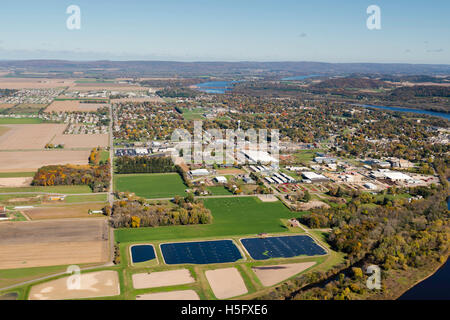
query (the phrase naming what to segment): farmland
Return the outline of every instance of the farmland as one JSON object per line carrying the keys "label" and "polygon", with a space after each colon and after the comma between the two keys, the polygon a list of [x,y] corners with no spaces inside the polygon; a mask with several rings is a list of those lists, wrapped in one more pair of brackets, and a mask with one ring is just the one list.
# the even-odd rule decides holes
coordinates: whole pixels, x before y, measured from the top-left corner
{"label": "farmland", "polygon": [[94,112],[103,107],[107,106],[109,105],[97,103],[81,103],[80,100],[56,100],[50,104],[45,110],[45,112],[72,112],[76,111],[85,112]]}
{"label": "farmland", "polygon": [[49,143],[55,135],[62,134],[66,126],[63,124],[19,124],[15,125],[7,125],[10,130],[0,138],[0,150],[15,150],[38,149],[43,149],[47,143]]}
{"label": "farmland", "polygon": [[[69,220],[59,221],[13,222],[7,222],[0,225],[0,253],[2,257],[9,257],[0,261],[0,269],[46,266],[71,264],[74,263],[92,263],[105,261],[108,255],[107,244],[108,233],[105,220],[101,219],[88,219],[86,220],[80,220],[75,223]],[[21,234],[21,237],[17,237],[16,234]]]}
{"label": "farmland", "polygon": [[174,173],[168,174],[126,174],[115,175],[114,180],[114,185],[115,191],[124,192],[132,192],[141,197],[146,198],[170,198],[176,195],[185,195],[185,191],[186,187],[178,174]]}
{"label": "farmland", "polygon": [[0,125],[11,124],[39,124],[43,122],[41,119],[37,118],[0,118]]}
{"label": "farmland", "polygon": [[207,208],[211,210],[213,216],[213,220],[212,224],[206,225],[182,226],[168,226],[152,228],[130,229],[120,229],[116,230],[116,237],[119,242],[125,242],[159,240],[188,239],[219,236],[218,237],[226,236],[284,232],[289,231],[282,223],[280,219],[287,219],[295,216],[280,202],[264,203],[256,198],[250,197],[245,197],[241,198],[231,198],[205,199],[204,203]]}
{"label": "farmland", "polygon": [[0,171],[5,172],[17,172],[34,171],[46,165],[64,165],[69,163],[75,165],[87,165],[90,152],[89,150],[82,150],[78,151],[72,150],[57,150],[47,151],[44,150],[40,151],[15,151],[1,152],[0,163]]}
{"label": "farmland", "polygon": [[78,185],[80,186],[74,185],[76,186],[35,186],[15,188],[0,188],[0,193],[13,193],[15,192],[20,193],[27,192],[34,193],[32,192],[48,193],[71,194],[92,193],[91,187],[84,185]]}
{"label": "farmland", "polygon": [[34,220],[57,219],[80,218],[86,218],[90,217],[88,213],[89,210],[97,211],[102,209],[106,205],[103,203],[95,203],[93,204],[84,204],[62,205],[57,205],[42,207],[37,207],[30,209],[23,210],[24,212],[30,219]]}

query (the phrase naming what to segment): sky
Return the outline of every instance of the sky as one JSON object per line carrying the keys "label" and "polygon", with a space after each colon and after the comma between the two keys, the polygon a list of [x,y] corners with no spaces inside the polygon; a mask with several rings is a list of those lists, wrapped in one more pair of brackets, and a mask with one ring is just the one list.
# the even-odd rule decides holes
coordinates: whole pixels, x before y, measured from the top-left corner
{"label": "sky", "polygon": [[[160,60],[183,61],[300,61],[450,64],[450,0],[369,0],[164,0],[28,0],[2,1],[0,13],[0,60],[27,59],[104,60]],[[381,13],[381,30],[368,30],[366,23],[370,15],[365,12],[370,5],[378,5]],[[65,23],[70,16],[66,11],[70,5],[78,5],[81,11],[81,29],[69,30]]]}

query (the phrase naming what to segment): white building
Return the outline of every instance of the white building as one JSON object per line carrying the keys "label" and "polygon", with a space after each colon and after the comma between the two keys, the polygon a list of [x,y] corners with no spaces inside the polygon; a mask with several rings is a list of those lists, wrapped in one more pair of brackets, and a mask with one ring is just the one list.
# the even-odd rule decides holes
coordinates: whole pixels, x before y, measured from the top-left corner
{"label": "white building", "polygon": [[227,178],[223,176],[219,176],[215,177],[216,182],[225,184],[226,182],[227,184]]}
{"label": "white building", "polygon": [[203,176],[208,175],[210,174],[208,170],[206,169],[194,169],[196,170],[191,170],[190,173],[192,176]]}
{"label": "white building", "polygon": [[255,150],[244,150],[240,152],[245,156],[248,161],[252,163],[256,163],[260,162],[265,164],[270,163],[274,164],[279,162],[277,158],[272,157],[268,152]]}

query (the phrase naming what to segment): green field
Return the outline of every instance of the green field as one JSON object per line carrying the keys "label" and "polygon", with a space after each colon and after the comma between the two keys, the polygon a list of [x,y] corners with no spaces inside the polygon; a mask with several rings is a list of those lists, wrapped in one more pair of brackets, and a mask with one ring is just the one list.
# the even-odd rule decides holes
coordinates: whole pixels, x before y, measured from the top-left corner
{"label": "green field", "polygon": [[305,163],[306,163],[313,160],[316,155],[317,152],[322,152],[325,150],[321,149],[311,149],[309,150],[302,150],[295,153],[295,158],[296,162]]}
{"label": "green field", "polygon": [[0,124],[39,124],[43,122],[41,119],[37,118],[0,118]]}
{"label": "green field", "polygon": [[193,109],[191,110],[187,108],[183,108],[181,111],[184,119],[190,121],[196,120],[200,120],[204,119],[204,117],[203,115],[205,111],[203,108],[199,108]]}
{"label": "green field", "polygon": [[95,202],[106,202],[107,200],[107,195],[105,194],[93,194],[91,195],[70,195],[66,197],[64,202],[67,203],[76,203]]}
{"label": "green field", "polygon": [[13,193],[34,192],[54,193],[67,194],[90,193],[92,193],[91,187],[84,185],[77,185],[75,186],[49,186],[45,187],[41,186],[35,186],[15,188],[0,188],[0,193]]}
{"label": "green field", "polygon": [[35,173],[36,172],[12,172],[8,173],[0,173],[0,178],[7,178],[24,177],[34,177]]}
{"label": "green field", "polygon": [[258,199],[253,197],[241,197],[239,198],[229,198],[203,199],[205,206],[210,209],[213,215],[213,223],[208,225],[174,226],[168,226],[152,228],[128,229],[119,229],[115,231],[116,240],[120,242],[129,242],[159,240],[167,240],[230,236],[251,234],[288,232],[288,229],[282,224],[281,219],[287,219],[298,215],[298,213],[293,213],[280,202],[264,203]]}
{"label": "green field", "polygon": [[231,195],[232,193],[227,189],[223,186],[213,186],[205,188],[213,195]]}
{"label": "green field", "polygon": [[167,174],[122,174],[114,175],[114,190],[121,192],[132,192],[141,197],[150,199],[153,198],[170,198],[176,195],[186,196],[185,191],[186,187],[178,173],[169,173]]}

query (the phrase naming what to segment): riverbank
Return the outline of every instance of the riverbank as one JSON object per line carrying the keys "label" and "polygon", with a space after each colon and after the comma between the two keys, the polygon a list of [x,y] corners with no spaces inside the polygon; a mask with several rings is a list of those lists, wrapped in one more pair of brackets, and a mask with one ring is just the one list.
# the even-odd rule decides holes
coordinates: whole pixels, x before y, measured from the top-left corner
{"label": "riverbank", "polygon": [[[430,274],[423,278],[418,281],[415,282],[409,289],[404,292],[399,296],[395,299],[401,299],[405,294],[406,293],[411,290],[415,287],[421,283],[434,276],[440,269],[444,267],[447,262],[448,264],[448,255],[447,258],[443,263],[438,265],[431,274]],[[403,299],[406,300],[408,300],[408,298]]]}

